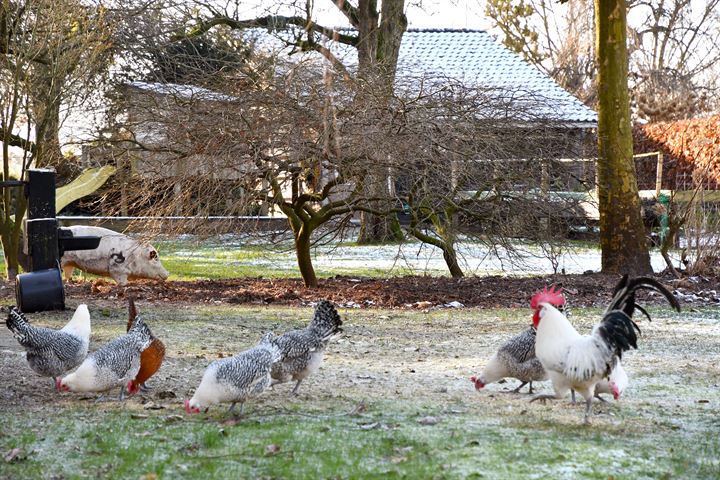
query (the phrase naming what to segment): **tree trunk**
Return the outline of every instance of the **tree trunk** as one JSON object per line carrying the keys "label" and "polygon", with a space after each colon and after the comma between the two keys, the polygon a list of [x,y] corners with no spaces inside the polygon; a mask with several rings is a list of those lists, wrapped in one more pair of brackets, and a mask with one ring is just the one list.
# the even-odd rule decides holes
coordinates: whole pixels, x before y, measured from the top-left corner
{"label": "tree trunk", "polygon": [[64,85],[49,73],[43,73],[34,87],[33,98],[33,108],[37,123],[36,140],[36,149],[34,163],[35,167],[57,166],[63,157],[60,146],[59,136],[60,120],[60,104],[61,92]]}
{"label": "tree trunk", "polygon": [[396,215],[392,214],[385,216],[378,215],[366,212],[361,212],[360,227],[357,243],[362,244],[369,244],[382,243],[403,240],[402,231]]}
{"label": "tree trunk", "polygon": [[458,261],[457,253],[455,249],[457,227],[456,222],[456,214],[453,208],[448,208],[443,211],[443,215],[436,214],[431,216],[432,222],[438,234],[442,240],[441,248],[443,252],[444,259],[453,278],[460,278],[464,277],[464,273],[460,267]]}
{"label": "tree trunk", "polygon": [[298,231],[294,233],[296,254],[297,259],[300,272],[306,287],[311,288],[318,288],[318,281],[312,263],[310,251],[311,242],[310,242],[312,230],[305,223]]}
{"label": "tree trunk", "polygon": [[[456,250],[454,249],[455,239],[453,220],[454,212],[450,212],[446,211],[446,217],[442,218],[436,214],[429,215],[439,238],[427,234],[421,231],[419,223],[416,216],[411,222],[409,230],[410,234],[422,242],[432,245],[438,248],[443,252],[443,256],[450,273],[453,278],[463,278],[464,274],[459,264]],[[450,222],[444,226],[443,222]]]}
{"label": "tree trunk", "polygon": [[[358,72],[361,82],[370,86],[372,92],[360,100],[359,108],[371,108],[379,114],[386,113],[383,103],[388,101],[393,92],[395,76],[402,37],[407,27],[407,19],[404,13],[405,0],[382,0],[381,13],[377,7],[377,0],[360,0],[358,4],[359,17]],[[358,243],[365,244],[402,240],[402,234],[396,215],[384,216],[363,212],[361,216],[361,227],[358,238]],[[367,195],[371,198],[385,198],[390,202],[392,197],[384,169],[378,166],[384,162],[374,158],[378,168],[374,168],[367,181],[368,188]],[[376,209],[385,210],[381,200],[373,205]],[[379,117],[376,122],[383,123],[385,118]]]}
{"label": "tree trunk", "polygon": [[595,0],[598,74],[598,181],[600,216],[600,238],[602,253],[602,272],[609,273],[645,274],[652,272],[644,227],[641,216],[635,169],[632,156],[633,152],[628,89],[627,85],[628,63],[626,36],[627,21],[626,17],[627,9],[625,0]]}
{"label": "tree trunk", "polygon": [[453,243],[445,242],[442,248],[443,254],[444,259],[452,277],[453,278],[463,278],[464,274],[462,270],[459,265],[456,251],[455,251]]}

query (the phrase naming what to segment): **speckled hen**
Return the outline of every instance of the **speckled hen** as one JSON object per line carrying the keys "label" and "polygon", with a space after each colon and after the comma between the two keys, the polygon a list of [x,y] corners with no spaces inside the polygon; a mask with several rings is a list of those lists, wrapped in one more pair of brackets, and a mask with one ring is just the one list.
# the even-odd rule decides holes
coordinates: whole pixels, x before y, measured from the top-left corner
{"label": "speckled hen", "polygon": [[[532,381],[544,381],[548,379],[548,375],[535,354],[536,329],[531,325],[529,328],[505,342],[488,362],[480,375],[470,378],[478,391],[487,385],[507,377],[515,378],[523,382],[512,392],[517,393],[524,386],[529,383],[529,393],[533,393]],[[566,304],[565,298],[558,292],[554,305],[561,311],[565,310]]]}
{"label": "speckled hen", "polygon": [[319,369],[322,363],[325,349],[330,339],[341,332],[342,320],[332,303],[326,300],[322,300],[317,305],[312,319],[307,328],[287,332],[272,341],[279,347],[282,354],[282,360],[273,366],[272,373],[273,383],[284,383],[294,379],[297,383],[291,392],[295,395],[303,380]]}
{"label": "speckled hen", "polygon": [[200,383],[193,396],[190,400],[185,400],[185,411],[190,414],[198,413],[203,409],[207,411],[208,407],[214,404],[228,402],[232,403],[229,411],[232,411],[237,403],[241,403],[241,414],[245,401],[260,394],[270,386],[271,382],[270,372],[274,363],[279,361],[281,357],[280,350],[272,341],[273,337],[272,333],[267,333],[258,345],[235,356],[215,361],[207,367]]}
{"label": "speckled hen", "polygon": [[138,316],[129,332],[113,340],[89,355],[76,371],[58,380],[58,389],[63,391],[86,392],[102,392],[120,385],[120,399],[124,399],[125,387],[128,382],[135,378],[140,368],[140,362],[141,352],[149,346],[152,340],[152,334],[142,318]]}
{"label": "speckled hen", "polygon": [[29,324],[23,313],[15,307],[10,307],[6,324],[18,342],[25,348],[27,361],[31,369],[42,376],[52,377],[54,386],[57,387],[57,379],[66,372],[78,366],[85,358],[89,349],[90,326],[90,317],[88,309],[84,303],[77,307],[71,320],[60,330],[34,326]]}

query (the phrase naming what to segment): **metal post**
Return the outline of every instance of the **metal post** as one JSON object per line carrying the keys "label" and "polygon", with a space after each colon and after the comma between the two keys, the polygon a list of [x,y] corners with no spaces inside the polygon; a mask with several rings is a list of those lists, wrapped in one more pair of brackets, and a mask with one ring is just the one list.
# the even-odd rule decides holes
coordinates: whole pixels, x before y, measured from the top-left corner
{"label": "metal post", "polygon": [[47,169],[29,169],[28,174],[28,180],[26,191],[28,198],[28,218],[26,223],[27,241],[27,252],[31,260],[31,270],[35,271],[56,268],[59,257],[55,198],[55,172]]}

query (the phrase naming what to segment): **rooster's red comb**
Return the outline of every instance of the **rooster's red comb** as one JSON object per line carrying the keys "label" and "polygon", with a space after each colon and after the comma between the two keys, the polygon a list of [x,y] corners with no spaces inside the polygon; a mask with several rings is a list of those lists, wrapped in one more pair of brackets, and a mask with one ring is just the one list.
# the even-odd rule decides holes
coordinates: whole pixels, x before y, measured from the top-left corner
{"label": "rooster's red comb", "polygon": [[562,289],[553,285],[550,288],[544,287],[543,291],[537,293],[532,297],[530,305],[532,309],[537,309],[540,303],[548,303],[554,306],[563,306],[565,303],[565,299],[562,293]]}

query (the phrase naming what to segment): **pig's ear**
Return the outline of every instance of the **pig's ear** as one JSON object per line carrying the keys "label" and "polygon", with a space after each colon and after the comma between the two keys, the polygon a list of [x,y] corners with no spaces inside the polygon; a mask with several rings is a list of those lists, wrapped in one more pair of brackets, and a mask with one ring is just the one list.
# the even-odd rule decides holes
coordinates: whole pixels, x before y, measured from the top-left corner
{"label": "pig's ear", "polygon": [[156,250],[151,250],[149,253],[149,257],[152,261],[152,259],[156,259],[158,256]]}

